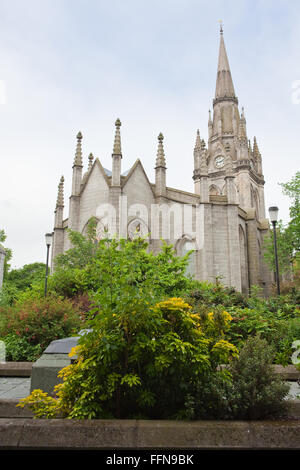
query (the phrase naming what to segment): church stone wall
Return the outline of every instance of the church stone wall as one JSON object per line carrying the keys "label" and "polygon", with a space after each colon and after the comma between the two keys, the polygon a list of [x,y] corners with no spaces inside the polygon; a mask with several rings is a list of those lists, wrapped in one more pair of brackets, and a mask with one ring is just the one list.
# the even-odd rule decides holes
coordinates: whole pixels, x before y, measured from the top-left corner
{"label": "church stone wall", "polygon": [[85,226],[88,221],[92,216],[96,216],[97,209],[100,204],[108,203],[109,199],[109,189],[106,181],[98,166],[95,165],[94,171],[91,173],[89,178],[82,192],[80,199],[80,208],[79,225],[78,229],[81,233]]}

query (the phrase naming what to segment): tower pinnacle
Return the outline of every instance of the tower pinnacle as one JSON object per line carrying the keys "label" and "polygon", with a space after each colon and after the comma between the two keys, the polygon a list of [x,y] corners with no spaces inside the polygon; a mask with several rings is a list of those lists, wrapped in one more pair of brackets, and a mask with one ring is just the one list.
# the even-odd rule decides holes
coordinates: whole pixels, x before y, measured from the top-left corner
{"label": "tower pinnacle", "polygon": [[115,127],[116,127],[114,143],[113,151],[113,155],[122,155],[121,146],[121,139],[120,132],[121,122],[119,118],[118,118],[115,123]]}
{"label": "tower pinnacle", "polygon": [[228,100],[238,102],[236,97],[229,64],[223,34],[223,28],[221,24],[220,31],[220,39],[219,52],[218,65],[216,85],[215,94],[215,98],[214,103],[219,101]]}
{"label": "tower pinnacle", "polygon": [[74,162],[74,166],[83,166],[82,159],[82,149],[81,145],[82,135],[80,131],[79,131],[76,137],[77,139],[77,144],[76,149]]}
{"label": "tower pinnacle", "polygon": [[94,157],[92,153],[90,153],[88,157],[88,162],[89,160],[88,167],[88,171],[90,171],[92,167],[93,163]]}
{"label": "tower pinnacle", "polygon": [[59,183],[58,188],[58,194],[57,199],[56,208],[60,207],[64,207],[64,176],[62,176]]}
{"label": "tower pinnacle", "polygon": [[164,137],[162,133],[160,133],[158,137],[158,148],[156,162],[156,168],[161,167],[166,168],[166,164],[164,151],[163,142]]}

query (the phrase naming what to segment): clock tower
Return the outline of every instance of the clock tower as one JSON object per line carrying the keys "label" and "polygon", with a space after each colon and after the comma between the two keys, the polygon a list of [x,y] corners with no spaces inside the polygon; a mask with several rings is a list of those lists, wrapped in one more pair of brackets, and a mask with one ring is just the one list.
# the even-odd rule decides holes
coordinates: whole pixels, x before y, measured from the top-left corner
{"label": "clock tower", "polygon": [[215,93],[213,104],[213,115],[209,110],[208,131],[208,141],[207,148],[204,140],[200,138],[198,131],[194,153],[194,176],[195,192],[200,195],[202,202],[207,202],[203,197],[205,193],[205,186],[207,186],[207,200],[211,196],[228,196],[228,176],[232,176],[230,192],[230,199],[245,210],[254,209],[257,220],[265,218],[264,187],[264,179],[262,173],[261,157],[255,136],[252,146],[247,136],[244,108],[239,111],[238,104],[238,99],[235,92],[223,35],[223,29],[221,25],[218,65]]}

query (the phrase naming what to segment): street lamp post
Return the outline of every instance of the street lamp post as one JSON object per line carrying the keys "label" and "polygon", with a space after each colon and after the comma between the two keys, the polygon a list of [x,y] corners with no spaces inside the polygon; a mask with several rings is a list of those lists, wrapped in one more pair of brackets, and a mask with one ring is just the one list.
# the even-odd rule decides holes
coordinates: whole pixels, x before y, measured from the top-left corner
{"label": "street lamp post", "polygon": [[277,294],[280,295],[280,290],[279,269],[278,262],[277,243],[276,226],[278,218],[278,207],[271,207],[270,206],[269,211],[270,220],[273,226],[274,244],[275,263],[276,273]]}
{"label": "street lamp post", "polygon": [[46,269],[45,280],[45,289],[44,294],[46,298],[47,292],[47,286],[48,274],[49,256],[50,247],[52,242],[52,233],[47,233],[45,236],[46,243],[47,249]]}

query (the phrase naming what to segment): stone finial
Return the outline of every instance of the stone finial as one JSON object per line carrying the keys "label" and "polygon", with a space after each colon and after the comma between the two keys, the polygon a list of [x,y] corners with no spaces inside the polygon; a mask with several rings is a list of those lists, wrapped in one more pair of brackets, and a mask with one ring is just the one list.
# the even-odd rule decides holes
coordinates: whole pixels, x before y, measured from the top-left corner
{"label": "stone finial", "polygon": [[253,150],[253,155],[255,159],[259,158],[260,156],[259,148],[258,147],[256,138],[254,135]]}
{"label": "stone finial", "polygon": [[223,21],[221,20],[219,20],[220,26],[220,34],[223,35]]}
{"label": "stone finial", "polygon": [[58,194],[57,199],[56,208],[60,207],[64,207],[64,176],[62,176],[59,183],[58,188]]}
{"label": "stone finial", "polygon": [[199,129],[197,129],[196,140],[194,149],[197,150],[201,150],[202,147],[201,142]]}
{"label": "stone finial", "polygon": [[93,163],[94,157],[92,153],[90,153],[88,159],[89,160],[88,167],[88,171],[90,171],[92,167]]}
{"label": "stone finial", "polygon": [[252,156],[252,148],[250,139],[248,139],[248,154],[251,159]]}
{"label": "stone finial", "polygon": [[83,166],[82,159],[82,149],[81,145],[82,135],[80,131],[79,131],[76,137],[77,137],[77,144],[76,149],[74,162],[74,166]]}
{"label": "stone finial", "polygon": [[164,151],[163,142],[164,137],[162,133],[160,133],[158,137],[158,148],[156,162],[156,168],[161,167],[166,168],[166,164]]}
{"label": "stone finial", "polygon": [[240,142],[241,142],[245,145],[243,146],[247,146],[247,138],[246,125],[246,121],[244,111],[244,107],[242,107],[242,111],[241,113],[238,131],[238,135]]}
{"label": "stone finial", "polygon": [[209,110],[209,115],[208,124],[210,127],[213,123],[212,124],[211,110]]}
{"label": "stone finial", "polygon": [[119,118],[118,118],[115,123],[116,130],[115,131],[115,135],[113,151],[113,155],[122,155],[121,146],[121,139],[120,132],[121,122]]}

